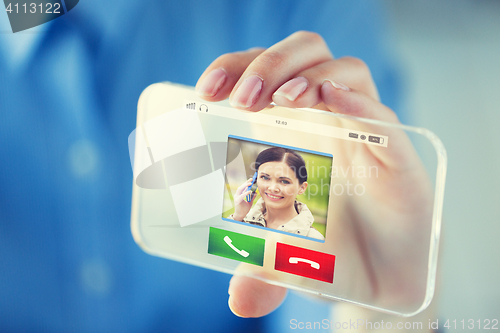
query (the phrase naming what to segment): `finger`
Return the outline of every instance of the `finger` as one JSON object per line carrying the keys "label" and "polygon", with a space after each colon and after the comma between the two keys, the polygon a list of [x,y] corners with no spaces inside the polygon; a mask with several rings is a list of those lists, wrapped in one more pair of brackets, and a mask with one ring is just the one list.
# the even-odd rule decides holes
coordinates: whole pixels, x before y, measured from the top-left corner
{"label": "finger", "polygon": [[366,94],[353,88],[349,87],[342,83],[327,78],[321,85],[320,90],[320,97],[325,106],[331,111],[335,112],[363,118],[375,119],[393,123],[400,123],[396,115],[392,110]]}
{"label": "finger", "polygon": [[228,292],[230,296],[228,302],[231,311],[236,315],[242,317],[259,317],[267,315],[276,309],[284,300],[286,296],[287,290],[286,288],[268,284],[262,281],[250,277],[234,275],[231,280]]}
{"label": "finger", "polygon": [[244,183],[237,188],[236,193],[238,195],[242,193],[244,189],[249,187],[251,183],[252,178],[251,180],[251,178],[249,179]]}
{"label": "finger", "polygon": [[322,37],[317,34],[308,32],[297,32],[263,52],[251,62],[236,84],[230,95],[230,104],[235,107],[253,111],[261,110],[270,104],[272,100],[272,95],[281,85],[295,76],[299,72],[333,58],[327,46]]}
{"label": "finger", "polygon": [[209,101],[218,101],[226,99],[229,95],[234,86],[250,63],[260,54],[266,49],[262,48],[253,48],[246,51],[225,54],[220,56],[208,66],[197,82],[195,89],[198,94],[203,98]]}
{"label": "finger", "polygon": [[[256,196],[256,193],[250,190],[239,196],[235,199],[235,204],[242,203],[240,202],[244,202],[247,204],[252,205],[254,200]],[[251,197],[249,201],[246,200],[246,199],[248,195],[251,195]]]}
{"label": "finger", "polygon": [[[234,199],[235,206],[245,201],[246,196],[250,194],[251,192],[250,190],[241,194],[237,194]],[[250,202],[252,202],[251,200]]]}
{"label": "finger", "polygon": [[[338,113],[358,117],[384,121],[385,122],[399,124],[397,116],[392,110],[363,93],[348,87],[341,83],[327,80],[321,85],[320,95],[323,103],[329,110]],[[348,119],[341,120],[346,128],[353,127],[362,131],[370,132],[389,137],[390,142],[390,146],[384,147],[376,145],[365,145],[381,163],[396,169],[410,169],[420,164],[418,155],[415,151],[411,142],[408,137],[402,129],[386,126],[381,126],[375,123],[365,122],[359,121],[353,122]]]}
{"label": "finger", "polygon": [[399,123],[397,116],[392,110],[364,93],[353,88],[349,87],[342,83],[327,78],[321,85],[320,92],[320,97],[325,106],[331,111],[335,112],[363,118],[375,119],[393,123]]}
{"label": "finger", "polygon": [[369,70],[365,63],[358,59],[350,57],[344,57],[337,59],[331,59],[301,72],[295,77],[283,84],[273,95],[273,101],[277,104],[282,106],[298,108],[311,107],[315,106],[321,102],[321,88],[324,80],[327,79],[339,82],[343,82],[346,85],[366,94],[375,100],[379,100],[378,92]]}

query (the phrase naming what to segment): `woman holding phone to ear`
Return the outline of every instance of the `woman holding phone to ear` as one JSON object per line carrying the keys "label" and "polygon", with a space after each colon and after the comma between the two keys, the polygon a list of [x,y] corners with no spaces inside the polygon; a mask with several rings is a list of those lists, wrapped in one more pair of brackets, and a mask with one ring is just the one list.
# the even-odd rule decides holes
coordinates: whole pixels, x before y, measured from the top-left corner
{"label": "woman holding phone to ear", "polygon": [[[248,189],[252,184],[252,179],[248,180],[237,189],[235,196],[235,212],[228,218],[303,236],[324,240],[323,235],[312,226],[314,218],[307,206],[296,200],[297,195],[303,194],[307,188],[307,172],[303,158],[297,153],[289,149],[278,147],[274,147],[261,151],[257,157],[255,164],[257,174],[256,183],[261,197],[252,208],[252,204],[256,194]],[[251,200],[247,201],[243,199],[251,194]]]}

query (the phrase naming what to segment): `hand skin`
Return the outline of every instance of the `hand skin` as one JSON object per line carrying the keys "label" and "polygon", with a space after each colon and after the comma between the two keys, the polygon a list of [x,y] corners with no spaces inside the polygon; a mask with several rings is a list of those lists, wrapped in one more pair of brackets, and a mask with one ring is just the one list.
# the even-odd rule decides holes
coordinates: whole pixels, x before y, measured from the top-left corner
{"label": "hand skin", "polygon": [[[282,106],[295,108],[312,107],[343,114],[380,120],[391,123],[399,123],[397,116],[392,110],[380,103],[378,92],[369,70],[363,61],[350,57],[334,59],[322,37],[315,33],[299,31],[267,49],[257,48],[220,56],[207,68],[198,81],[196,88],[201,97],[208,101],[219,101],[227,98],[234,107],[250,111],[260,111],[272,102]],[[423,260],[415,253],[397,253],[401,246],[409,248],[406,243],[410,241],[402,236],[400,241],[393,241],[395,232],[401,235],[412,235],[412,243],[429,236],[418,229],[418,221],[431,215],[433,191],[427,175],[408,138],[399,129],[391,133],[392,150],[366,145],[362,153],[357,149],[349,149],[347,159],[362,158],[370,165],[377,165],[381,173],[380,177],[388,177],[382,189],[379,182],[367,183],[365,201],[360,200],[347,208],[341,217],[350,222],[349,229],[343,230],[343,239],[336,239],[359,253],[359,260],[352,263],[352,272],[348,277],[352,282],[352,295],[372,295],[373,299],[383,296],[386,303],[417,299],[425,287],[404,270],[405,264]],[[244,317],[260,317],[274,311],[283,301],[286,296],[286,289],[252,278],[236,275],[232,278],[229,288],[229,306],[236,315]],[[359,309],[347,303],[338,308],[348,313],[345,308]],[[369,132],[371,124],[362,129]],[[408,188],[413,188],[412,193],[408,193]],[[374,211],[378,214],[364,213]]]}
{"label": "hand skin", "polygon": [[253,192],[245,190],[252,184],[252,178],[250,178],[244,183],[236,190],[234,198],[235,206],[235,211],[233,215],[234,220],[241,221],[247,215],[251,208],[253,202],[255,198],[255,193],[249,202],[245,201],[245,197]]}

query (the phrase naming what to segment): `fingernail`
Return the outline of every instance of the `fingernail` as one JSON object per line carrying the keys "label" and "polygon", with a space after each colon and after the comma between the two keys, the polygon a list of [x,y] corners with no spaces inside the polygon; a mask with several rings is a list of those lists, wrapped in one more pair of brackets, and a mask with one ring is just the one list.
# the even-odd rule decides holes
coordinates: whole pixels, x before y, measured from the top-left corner
{"label": "fingernail", "polygon": [[258,98],[262,89],[263,81],[260,77],[256,75],[252,75],[245,79],[243,83],[239,86],[237,90],[230,100],[230,104],[235,107],[248,108],[254,105]]}
{"label": "fingernail", "polygon": [[303,77],[297,77],[287,82],[278,89],[272,96],[282,96],[293,102],[307,89],[308,85],[308,80]]}
{"label": "fingernail", "polygon": [[350,91],[350,88],[340,83],[327,79],[326,78],[323,82],[323,86],[325,83],[325,82],[329,82],[335,89],[340,90],[346,91]]}
{"label": "fingernail", "polygon": [[216,95],[223,85],[227,78],[227,74],[222,68],[218,68],[211,71],[201,82],[196,88],[197,93],[202,96],[207,96],[211,97]]}

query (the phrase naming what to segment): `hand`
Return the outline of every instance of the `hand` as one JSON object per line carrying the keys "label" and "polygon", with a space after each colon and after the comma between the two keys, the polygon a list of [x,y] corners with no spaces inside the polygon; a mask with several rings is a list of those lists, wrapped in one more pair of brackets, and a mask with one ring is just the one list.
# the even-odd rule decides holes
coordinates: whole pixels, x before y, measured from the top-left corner
{"label": "hand", "polygon": [[246,190],[252,183],[252,178],[250,178],[237,189],[234,196],[235,211],[233,215],[234,220],[241,221],[247,215],[251,208],[256,195],[254,192],[249,203],[245,199],[247,195],[252,194],[252,191]]}
{"label": "hand", "polygon": [[[338,232],[334,241],[353,253],[352,258],[343,269],[342,277],[336,277],[335,284],[344,288],[347,296],[379,304],[387,304],[418,301],[426,287],[420,282],[423,276],[407,268],[411,262],[426,268],[425,258],[413,244],[422,244],[428,248],[428,231],[419,224],[423,219],[429,219],[432,212],[433,191],[426,172],[405,133],[397,129],[389,129],[386,135],[391,135],[391,150],[371,145],[353,146],[347,141],[343,142],[346,160],[363,160],[368,165],[375,165],[380,171],[379,178],[385,181],[366,181],[366,194],[362,200],[354,200],[343,205],[344,209],[339,215]],[[296,108],[313,107],[349,115],[380,120],[391,123],[400,122],[394,112],[380,103],[377,90],[368,68],[361,60],[349,57],[334,59],[323,39],[317,34],[306,32],[298,32],[267,49],[258,48],[220,56],[205,71],[197,83],[196,90],[207,101],[218,101],[228,98],[234,107],[252,111],[260,111],[273,101],[279,105]],[[280,305],[286,294],[286,289],[249,278],[234,275],[229,288],[229,304],[234,313],[246,317],[259,317],[267,314]],[[358,124],[360,130],[370,132],[371,124]]]}

